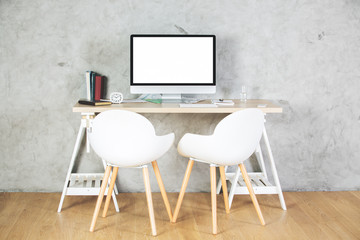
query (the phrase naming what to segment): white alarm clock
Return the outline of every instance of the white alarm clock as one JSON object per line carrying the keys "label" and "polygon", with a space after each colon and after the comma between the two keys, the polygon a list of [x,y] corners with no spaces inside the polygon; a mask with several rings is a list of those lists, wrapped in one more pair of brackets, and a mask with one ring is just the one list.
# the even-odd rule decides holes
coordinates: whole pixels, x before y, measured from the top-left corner
{"label": "white alarm clock", "polygon": [[123,100],[123,94],[119,92],[114,92],[110,94],[110,100],[111,102],[116,104],[117,102],[117,104],[122,102]]}

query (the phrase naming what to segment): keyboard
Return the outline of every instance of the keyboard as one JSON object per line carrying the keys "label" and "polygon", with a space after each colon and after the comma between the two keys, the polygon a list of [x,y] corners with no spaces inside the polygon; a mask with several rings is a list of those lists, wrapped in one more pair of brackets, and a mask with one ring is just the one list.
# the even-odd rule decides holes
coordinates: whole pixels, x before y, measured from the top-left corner
{"label": "keyboard", "polygon": [[217,105],[213,104],[179,104],[180,108],[214,108],[218,107]]}

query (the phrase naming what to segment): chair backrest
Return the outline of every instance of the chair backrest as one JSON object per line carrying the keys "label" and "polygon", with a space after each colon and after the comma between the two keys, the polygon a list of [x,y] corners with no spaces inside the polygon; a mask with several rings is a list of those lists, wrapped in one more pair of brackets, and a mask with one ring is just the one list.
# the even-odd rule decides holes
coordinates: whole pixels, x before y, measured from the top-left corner
{"label": "chair backrest", "polygon": [[213,136],[215,140],[219,150],[223,155],[223,159],[227,165],[236,162],[241,162],[245,160],[251,156],[254,152],[261,138],[262,133],[264,126],[264,115],[262,111],[258,109],[247,109],[235,112],[229,115],[219,122],[214,131]]}
{"label": "chair backrest", "polygon": [[141,115],[136,113],[124,110],[110,110],[101,113],[95,117],[92,123],[91,132],[89,136],[90,143],[94,151],[103,159],[113,164],[118,163],[119,159],[125,161],[122,165],[132,165],[132,160],[135,166],[137,161],[141,161],[142,155],[143,147],[154,141],[152,140],[156,137],[154,128],[150,121]]}

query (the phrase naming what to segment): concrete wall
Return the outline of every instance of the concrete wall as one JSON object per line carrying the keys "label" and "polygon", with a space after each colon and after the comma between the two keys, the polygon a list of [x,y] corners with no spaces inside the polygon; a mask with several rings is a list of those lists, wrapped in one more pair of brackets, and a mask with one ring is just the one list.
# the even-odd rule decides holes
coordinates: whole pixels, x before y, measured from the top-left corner
{"label": "concrete wall", "polygon": [[[121,91],[128,98],[135,98],[129,92],[129,36],[133,33],[208,33],[217,35],[217,77],[218,85],[217,98],[238,98],[242,84],[248,86],[250,98],[272,99],[280,103],[285,113],[268,115],[267,127],[281,182],[284,190],[360,190],[360,139],[360,1],[343,0],[333,1],[158,1],[90,1],[0,0],[0,110],[0,191],[61,191],[78,130],[80,116],[70,109],[85,92],[84,74],[86,70],[94,70],[109,77],[108,92]],[[176,144],[185,132],[210,133],[218,121],[226,115],[217,114],[145,114],[155,126],[158,135],[175,131],[176,141],[171,151],[158,161],[168,191],[179,191],[187,160],[177,155]],[[119,174],[121,191],[144,191],[141,170],[122,169]],[[196,163],[188,187],[188,191],[210,191],[208,165]],[[86,154],[83,146],[75,168],[80,172],[103,172],[102,164],[95,154]],[[153,190],[158,190],[154,175],[150,170]]]}

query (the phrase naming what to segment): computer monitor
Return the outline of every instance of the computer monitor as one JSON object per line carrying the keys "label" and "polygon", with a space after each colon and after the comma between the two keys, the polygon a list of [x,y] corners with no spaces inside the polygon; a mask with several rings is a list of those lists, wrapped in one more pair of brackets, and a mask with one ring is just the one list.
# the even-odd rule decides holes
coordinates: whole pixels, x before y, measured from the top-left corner
{"label": "computer monitor", "polygon": [[130,56],[130,92],[133,94],[161,94],[163,99],[172,99],[181,100],[181,94],[214,94],[216,90],[216,35],[153,35],[135,34],[131,36],[130,47],[131,51]]}

